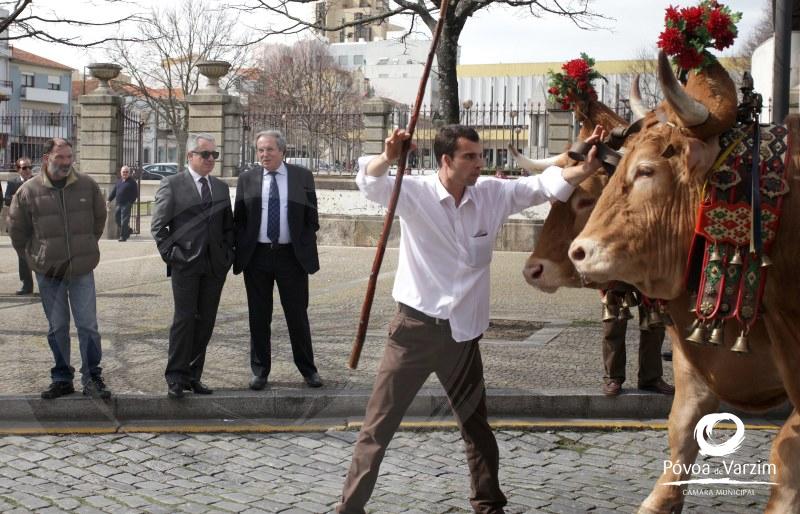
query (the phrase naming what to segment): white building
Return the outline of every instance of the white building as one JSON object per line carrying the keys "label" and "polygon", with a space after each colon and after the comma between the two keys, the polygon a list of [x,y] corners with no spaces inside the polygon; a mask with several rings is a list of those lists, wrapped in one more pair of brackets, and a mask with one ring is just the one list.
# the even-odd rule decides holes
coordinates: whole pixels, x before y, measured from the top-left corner
{"label": "white building", "polygon": [[[415,101],[418,87],[430,46],[430,40],[408,40],[404,42],[389,39],[348,43],[336,43],[330,45],[329,50],[339,65],[346,69],[360,72],[369,82],[369,86],[374,95],[391,99],[404,104],[411,104]],[[423,105],[437,105],[439,100],[439,89],[436,77],[436,62],[434,58],[433,68],[426,88]]]}
{"label": "white building", "polygon": [[[751,59],[751,72],[754,84],[754,90],[763,96],[763,106],[761,117],[764,121],[771,121],[770,107],[772,102],[773,86],[774,37],[771,37],[759,46],[754,52]],[[790,49],[789,98],[789,112],[798,112],[800,87],[800,31],[794,31],[791,35]]]}

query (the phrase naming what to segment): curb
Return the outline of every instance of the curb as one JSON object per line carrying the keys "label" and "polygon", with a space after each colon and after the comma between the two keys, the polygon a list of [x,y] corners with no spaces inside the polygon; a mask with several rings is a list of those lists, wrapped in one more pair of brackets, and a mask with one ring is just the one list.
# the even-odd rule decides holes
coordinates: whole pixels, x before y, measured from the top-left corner
{"label": "curb", "polygon": [[[201,426],[208,431],[236,425],[240,431],[267,431],[274,427],[277,432],[289,427],[305,427],[305,431],[318,431],[336,426],[346,428],[353,424],[348,418],[362,418],[371,391],[366,389],[326,390],[276,390],[259,391],[219,390],[209,396],[188,395],[180,400],[169,399],[164,395],[115,395],[109,401],[96,400],[76,394],[54,400],[42,400],[38,395],[0,396],[0,412],[4,413],[0,433],[12,430],[43,430],[49,425],[66,427],[90,424],[97,430],[103,432],[134,429],[138,426],[169,427],[176,427]],[[662,420],[668,417],[673,397],[644,392],[626,392],[618,397],[609,398],[601,394],[582,391],[532,391],[512,389],[491,389],[487,391],[488,412],[492,418],[509,419],[532,418],[549,420],[551,424],[569,420],[573,427],[579,421],[593,426],[613,420]],[[439,426],[452,420],[450,408],[444,393],[438,388],[423,388],[407,410],[406,418],[422,418]],[[746,419],[766,419],[781,422],[791,412],[787,404],[756,416],[722,406],[720,410],[735,413]]]}

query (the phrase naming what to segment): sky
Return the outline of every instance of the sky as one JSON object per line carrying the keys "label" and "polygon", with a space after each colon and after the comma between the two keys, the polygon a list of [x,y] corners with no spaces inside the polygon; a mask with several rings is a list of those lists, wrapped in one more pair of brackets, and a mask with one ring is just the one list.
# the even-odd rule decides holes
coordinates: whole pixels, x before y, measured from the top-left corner
{"label": "sky", "polygon": [[[644,49],[652,49],[663,26],[664,10],[669,5],[688,6],[697,3],[675,0],[593,0],[591,8],[607,18],[597,22],[602,28],[582,30],[566,19],[552,15],[536,19],[521,8],[491,7],[481,10],[467,22],[460,39],[462,64],[562,61],[577,57],[580,52],[585,52],[597,60],[634,59]],[[32,4],[47,13],[59,8],[59,14],[77,19],[94,21],[111,18],[129,12],[146,10],[153,7],[178,6],[181,0],[140,0],[134,3],[123,0],[112,7],[99,0],[40,0]],[[11,44],[80,70],[88,63],[108,60],[103,49],[85,50],[31,40],[20,40]],[[739,27],[738,45],[749,35],[769,0],[729,0],[722,2],[743,14]],[[266,28],[271,22],[265,15],[255,16],[242,17],[240,24],[244,33],[252,33],[253,25]],[[214,5],[224,8],[225,1],[207,0]],[[284,41],[274,38],[270,42],[292,42],[297,36]],[[101,35],[100,29],[80,29]],[[62,12],[65,5],[71,7],[67,13]],[[733,53],[729,49],[724,56]]]}

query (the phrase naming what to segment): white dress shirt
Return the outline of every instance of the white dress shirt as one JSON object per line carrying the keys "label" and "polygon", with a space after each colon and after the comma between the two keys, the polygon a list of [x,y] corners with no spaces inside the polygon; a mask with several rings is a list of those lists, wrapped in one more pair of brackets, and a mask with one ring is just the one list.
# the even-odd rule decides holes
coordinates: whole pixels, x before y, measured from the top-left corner
{"label": "white dress shirt", "polygon": [[[202,200],[202,185],[200,182],[200,180],[203,176],[197,173],[188,166],[187,168],[192,177],[200,197]],[[209,194],[211,191],[211,186],[210,177],[205,177],[209,188]]]}
{"label": "white dress shirt", "polygon": [[[286,244],[291,242],[291,238],[289,230],[287,211],[288,207],[288,171],[284,163],[281,163],[275,176],[277,181],[280,204],[280,223],[279,244]],[[263,167],[262,176],[262,213],[258,239],[258,243],[270,243],[272,242],[267,235],[267,230],[269,210],[269,191],[273,178],[267,169]]]}
{"label": "white dress shirt", "polygon": [[[528,207],[554,199],[566,201],[575,189],[561,177],[561,168],[553,166],[538,175],[512,180],[481,177],[474,186],[467,187],[459,206],[441,183],[437,174],[424,176],[404,176],[395,213],[400,216],[401,232],[398,263],[392,295],[395,300],[433,317],[449,320],[453,339],[459,342],[469,341],[481,335],[489,326],[490,264],[496,236],[507,217]],[[372,177],[366,174],[366,165],[372,157],[361,157],[356,181],[358,187],[368,199],[387,206],[395,181],[393,176]]]}

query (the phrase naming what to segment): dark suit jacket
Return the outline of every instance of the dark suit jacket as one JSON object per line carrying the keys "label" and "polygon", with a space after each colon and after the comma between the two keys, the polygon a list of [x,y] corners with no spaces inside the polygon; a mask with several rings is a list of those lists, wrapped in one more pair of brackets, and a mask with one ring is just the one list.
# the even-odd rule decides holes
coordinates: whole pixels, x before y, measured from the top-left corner
{"label": "dark suit jacket", "polygon": [[188,170],[163,179],[155,196],[155,204],[151,227],[151,231],[163,260],[168,264],[167,274],[170,275],[173,268],[189,272],[205,270],[206,261],[210,264],[210,270],[215,276],[224,277],[233,262],[235,238],[229,190],[229,186],[218,178],[209,176],[212,195],[212,208],[207,212],[203,210],[200,194]]}
{"label": "dark suit jacket", "polygon": [[[313,174],[308,169],[286,163],[288,196],[287,217],[294,254],[306,273],[313,274],[319,269],[316,233],[319,229],[316,192]],[[234,273],[238,274],[248,266],[257,244],[262,212],[262,195],[263,167],[255,166],[239,175],[237,186],[234,214],[234,220],[236,235],[236,256],[234,264]]]}

